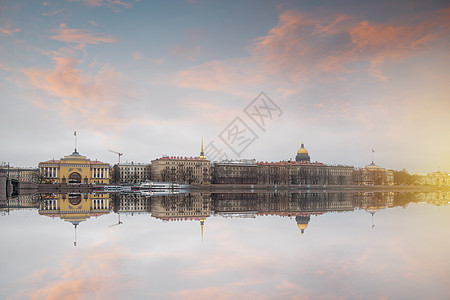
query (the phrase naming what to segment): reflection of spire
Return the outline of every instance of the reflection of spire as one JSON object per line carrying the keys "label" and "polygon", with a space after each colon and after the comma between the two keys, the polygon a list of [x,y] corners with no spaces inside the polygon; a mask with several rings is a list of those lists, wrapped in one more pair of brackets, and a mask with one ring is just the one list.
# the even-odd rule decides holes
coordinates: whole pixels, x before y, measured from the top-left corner
{"label": "reflection of spire", "polygon": [[375,227],[374,222],[374,216],[375,212],[373,212],[372,214],[371,212],[372,218],[372,229]]}
{"label": "reflection of spire", "polygon": [[201,229],[201,237],[203,243],[203,231],[204,223],[205,219],[201,219],[200,221]]}
{"label": "reflection of spire", "polygon": [[77,243],[77,225],[79,224],[75,224],[74,227],[75,235],[74,242],[74,246],[78,246],[76,245]]}
{"label": "reflection of spire", "polygon": [[372,228],[371,226],[372,230],[375,226],[374,221],[374,214],[380,210],[379,208],[375,207],[369,207],[365,210],[368,212],[372,215]]}
{"label": "reflection of spire", "polygon": [[71,221],[71,222],[74,226],[74,246],[77,246],[77,227],[80,223],[80,221]]}

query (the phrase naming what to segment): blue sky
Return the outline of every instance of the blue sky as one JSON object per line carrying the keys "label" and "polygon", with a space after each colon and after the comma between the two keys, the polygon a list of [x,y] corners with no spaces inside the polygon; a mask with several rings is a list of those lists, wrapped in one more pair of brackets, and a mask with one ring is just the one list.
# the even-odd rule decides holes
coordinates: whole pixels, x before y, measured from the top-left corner
{"label": "blue sky", "polygon": [[[301,142],[305,143],[313,161],[361,167],[371,162],[371,150],[375,149],[375,162],[383,167],[416,171],[450,170],[449,66],[450,6],[444,1],[343,1],[338,4],[332,1],[149,1],[84,0],[80,1],[2,1],[0,8],[0,84],[2,115],[0,122],[0,160],[19,166],[36,166],[38,162],[67,155],[73,150],[73,131],[78,131],[79,151],[90,158],[115,163],[117,158],[108,149],[124,152],[124,161],[147,162],[164,154],[182,156],[198,156],[202,135],[207,146],[212,141],[230,157],[237,158],[218,136],[237,116],[259,137],[239,155],[263,161],[278,161],[293,158]],[[262,131],[244,112],[245,108],[263,90],[282,111],[282,115],[269,121]]]}

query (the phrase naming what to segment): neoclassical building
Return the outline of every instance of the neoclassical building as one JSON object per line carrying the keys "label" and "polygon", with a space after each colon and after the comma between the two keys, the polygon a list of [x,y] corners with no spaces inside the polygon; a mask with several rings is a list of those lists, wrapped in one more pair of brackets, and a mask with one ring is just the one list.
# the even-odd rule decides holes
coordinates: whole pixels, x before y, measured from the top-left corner
{"label": "neoclassical building", "polygon": [[195,157],[166,156],[151,161],[151,177],[152,181],[177,182],[189,184],[211,184],[211,162],[205,157],[203,149],[203,140],[202,140],[200,156]]}
{"label": "neoclassical building", "polygon": [[109,164],[98,161],[99,160],[92,161],[84,156],[80,155],[76,150],[73,153],[58,160],[50,160],[39,163],[39,167],[40,173],[43,178],[43,181],[60,183],[79,184],[109,184],[110,180],[110,168]]}

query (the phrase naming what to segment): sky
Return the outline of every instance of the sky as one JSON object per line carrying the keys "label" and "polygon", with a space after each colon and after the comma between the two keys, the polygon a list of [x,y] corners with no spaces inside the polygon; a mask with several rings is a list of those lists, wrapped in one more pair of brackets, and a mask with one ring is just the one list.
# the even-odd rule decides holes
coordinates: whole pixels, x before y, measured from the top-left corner
{"label": "sky", "polygon": [[261,162],[293,159],[303,141],[313,161],[362,167],[370,163],[373,155],[376,164],[388,168],[413,172],[450,170],[450,4],[446,1],[343,1],[213,1],[200,0],[178,1],[94,0],[25,1],[1,0],[0,5],[0,161],[16,166],[36,167],[39,162],[68,155],[74,150],[74,131],[77,131],[77,149],[82,155],[113,164],[117,162],[117,155],[107,150],[122,152],[121,161],[148,163],[161,156],[199,156],[202,136],[208,158],[254,158]]}

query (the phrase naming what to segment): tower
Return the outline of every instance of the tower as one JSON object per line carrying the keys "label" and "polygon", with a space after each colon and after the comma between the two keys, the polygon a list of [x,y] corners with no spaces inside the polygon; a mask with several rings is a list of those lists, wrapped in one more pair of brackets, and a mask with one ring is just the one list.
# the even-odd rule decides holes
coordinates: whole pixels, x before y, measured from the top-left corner
{"label": "tower", "polygon": [[206,158],[204,154],[203,145],[203,138],[202,136],[201,143],[201,150],[200,155],[199,157],[203,159],[207,159]]}

